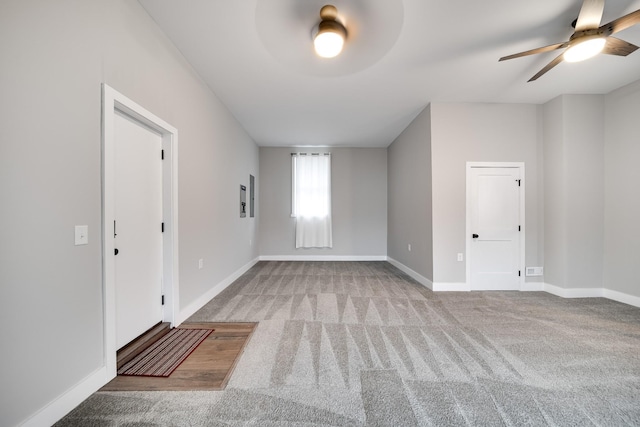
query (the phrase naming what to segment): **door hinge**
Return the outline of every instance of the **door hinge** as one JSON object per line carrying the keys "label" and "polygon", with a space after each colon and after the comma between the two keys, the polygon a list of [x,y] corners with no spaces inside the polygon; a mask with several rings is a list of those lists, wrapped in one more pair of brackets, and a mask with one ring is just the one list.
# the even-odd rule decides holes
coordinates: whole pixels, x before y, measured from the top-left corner
{"label": "door hinge", "polygon": [[520,224],[518,227],[518,231],[521,231],[521,227]]}
{"label": "door hinge", "polygon": [[519,278],[521,276],[521,272],[519,269],[518,274]]}
{"label": "door hinge", "polygon": [[164,160],[164,150],[161,150],[161,160]]}
{"label": "door hinge", "polygon": [[516,180],[518,183],[519,188],[521,185],[521,180],[519,179]]}
{"label": "door hinge", "polygon": [[161,305],[164,305],[165,303],[165,297],[163,294],[161,297]]}
{"label": "door hinge", "polygon": [[164,231],[165,226],[164,228],[164,222],[162,222],[161,225],[161,232],[165,232]]}

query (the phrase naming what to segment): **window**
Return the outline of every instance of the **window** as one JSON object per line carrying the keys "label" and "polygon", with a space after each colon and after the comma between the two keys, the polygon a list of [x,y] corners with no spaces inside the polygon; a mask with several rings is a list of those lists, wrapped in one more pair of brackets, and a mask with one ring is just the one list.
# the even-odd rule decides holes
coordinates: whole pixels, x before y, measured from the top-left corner
{"label": "window", "polygon": [[292,217],[296,217],[296,248],[313,248],[332,247],[331,206],[331,153],[311,154],[298,153],[300,154],[292,154]]}

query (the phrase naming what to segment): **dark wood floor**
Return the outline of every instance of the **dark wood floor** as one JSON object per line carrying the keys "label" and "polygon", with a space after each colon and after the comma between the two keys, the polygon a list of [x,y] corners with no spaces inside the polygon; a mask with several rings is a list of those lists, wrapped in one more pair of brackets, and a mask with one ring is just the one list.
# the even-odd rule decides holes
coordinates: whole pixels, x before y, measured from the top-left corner
{"label": "dark wood floor", "polygon": [[101,391],[169,391],[220,390],[224,389],[243,350],[258,323],[186,323],[179,326],[183,328],[215,329],[181,365],[168,378],[154,377],[126,376],[118,376],[101,388]]}

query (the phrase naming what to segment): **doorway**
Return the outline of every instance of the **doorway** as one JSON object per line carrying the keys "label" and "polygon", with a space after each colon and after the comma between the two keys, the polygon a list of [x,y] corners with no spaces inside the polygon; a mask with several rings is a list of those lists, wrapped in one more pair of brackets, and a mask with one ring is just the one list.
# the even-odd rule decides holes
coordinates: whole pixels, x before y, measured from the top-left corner
{"label": "doorway", "polygon": [[525,240],[524,203],[524,163],[482,163],[468,162],[467,167],[467,235],[466,241],[467,265],[467,281],[471,290],[521,290],[524,282],[524,244]]}
{"label": "doorway", "polygon": [[178,305],[177,154],[177,130],[170,125],[107,85],[103,83],[103,142],[102,146],[103,188],[103,262],[105,357],[108,380],[116,376],[116,351],[159,321],[175,324]]}

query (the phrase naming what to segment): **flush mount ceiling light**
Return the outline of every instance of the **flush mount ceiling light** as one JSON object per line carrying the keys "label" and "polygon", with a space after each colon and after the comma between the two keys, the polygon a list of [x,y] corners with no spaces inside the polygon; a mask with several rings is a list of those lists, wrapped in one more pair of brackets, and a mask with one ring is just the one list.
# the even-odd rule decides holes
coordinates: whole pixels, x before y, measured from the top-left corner
{"label": "flush mount ceiling light", "polygon": [[342,50],[347,34],[345,27],[341,23],[337,21],[338,13],[337,8],[332,5],[324,5],[320,12],[321,21],[318,26],[317,33],[314,38],[314,47],[316,52],[320,57],[327,58],[332,58],[338,55]]}
{"label": "flush mount ceiling light", "polygon": [[[320,77],[341,77],[363,71],[377,63],[390,52],[398,40],[405,22],[405,0],[358,0],[352,1],[324,0],[317,2],[313,0],[255,0],[255,20],[257,36],[269,55],[283,66],[301,75]],[[338,10],[337,21],[345,27],[347,36],[341,53],[333,59],[325,59],[316,54],[313,43],[321,20],[319,16],[320,9],[327,4],[334,4]]]}

